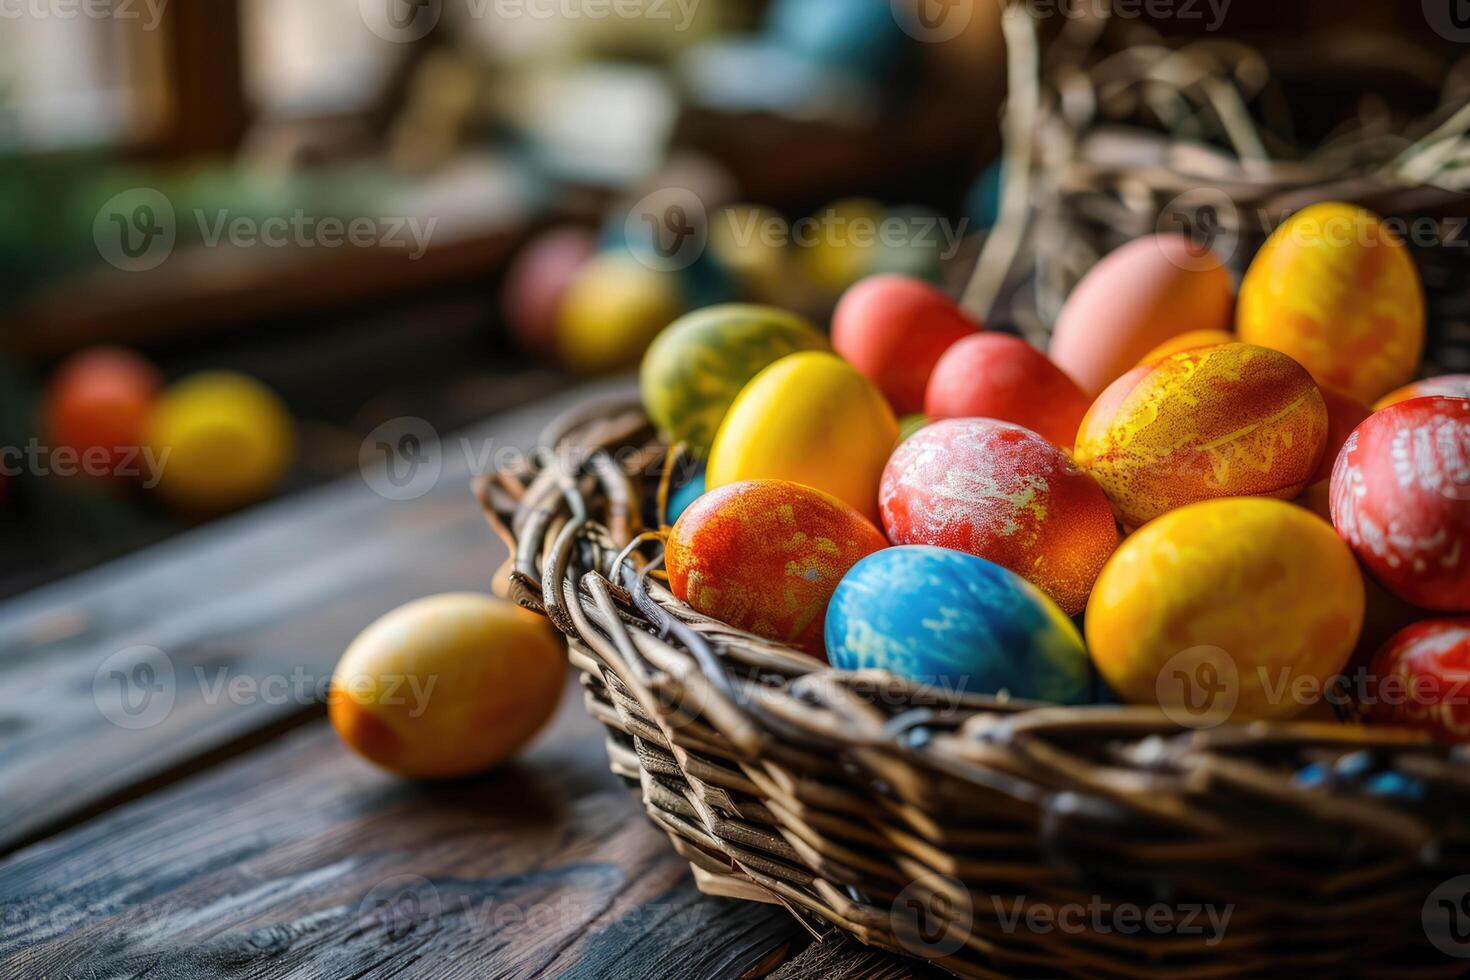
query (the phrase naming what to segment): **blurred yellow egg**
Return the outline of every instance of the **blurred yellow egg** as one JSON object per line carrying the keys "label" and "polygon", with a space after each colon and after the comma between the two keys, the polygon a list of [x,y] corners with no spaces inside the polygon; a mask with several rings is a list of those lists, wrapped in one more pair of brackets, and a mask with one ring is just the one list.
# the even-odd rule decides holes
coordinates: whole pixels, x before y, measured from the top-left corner
{"label": "blurred yellow egg", "polygon": [[1410,380],[1418,368],[1425,340],[1425,310],[1420,280],[1409,251],[1373,212],[1346,203],[1322,203],[1300,210],[1276,230],[1257,253],[1241,284],[1237,313],[1237,330],[1242,341],[1281,350],[1302,364],[1320,384],[1367,403]]}
{"label": "blurred yellow egg", "polygon": [[745,480],[764,479],[785,480],[821,490],[849,504],[877,524],[879,520],[878,487],[882,472],[900,434],[897,421],[884,396],[854,368],[835,354],[822,351],[805,351],[785,356],[755,376],[736,398],[714,438],[706,474],[706,490]]}
{"label": "blurred yellow egg", "polygon": [[789,292],[789,223],[777,213],[757,205],[735,205],[719,210],[709,224],[709,250],[719,266],[730,272],[749,296],[765,303],[779,303]]}
{"label": "blurred yellow egg", "polygon": [[594,257],[581,268],[562,297],[557,319],[556,342],[557,356],[572,370],[585,374],[604,373],[636,365],[651,342],[681,311],[676,279],[672,274],[649,268],[625,253],[611,252]]}
{"label": "blurred yellow egg", "polygon": [[160,463],[159,491],[178,508],[198,514],[218,513],[252,503],[271,495],[295,458],[294,424],[284,403],[264,385],[244,375],[221,371],[195,374],[166,389],[157,401],[148,423],[149,441]]}
{"label": "blurred yellow egg", "polygon": [[1217,714],[1243,719],[1292,717],[1319,700],[1331,678],[1347,664],[1363,624],[1365,601],[1363,580],[1351,552],[1330,525],[1303,508],[1276,499],[1230,498],[1193,504],[1157,518],[1127,539],[1105,566],[1094,587],[1086,612],[1086,636],[1095,664],[1109,687],[1128,703],[1162,705],[1176,721],[1203,720]]}
{"label": "blurred yellow egg", "polygon": [[1175,353],[1210,346],[1235,342],[1236,337],[1227,330],[1204,329],[1187,332],[1166,340],[1140,358],[1138,365],[1144,365]]}
{"label": "blurred yellow egg", "polygon": [[848,198],[831,203],[792,225],[792,240],[799,250],[801,267],[814,286],[826,296],[834,298],[872,270],[880,252],[880,229],[885,213],[878,201],[865,198]]}
{"label": "blurred yellow egg", "polygon": [[488,594],[456,593],[420,599],[392,611],[366,628],[350,645],[336,667],[329,696],[329,716],[336,731],[352,750],[385,769],[414,778],[452,778],[476,773],[503,762],[530,739],[553,714],[564,686],[565,663],[561,638],[544,618]]}

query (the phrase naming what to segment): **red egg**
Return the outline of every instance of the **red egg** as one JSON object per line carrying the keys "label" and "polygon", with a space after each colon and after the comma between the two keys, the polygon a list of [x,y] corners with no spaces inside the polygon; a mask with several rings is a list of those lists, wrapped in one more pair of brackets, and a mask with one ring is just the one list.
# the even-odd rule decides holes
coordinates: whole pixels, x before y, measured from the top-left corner
{"label": "red egg", "polygon": [[827,606],[839,581],[859,559],[888,545],[882,534],[858,511],[834,497],[799,484],[777,480],[752,480],[725,485],[700,496],[676,522],[664,549],[671,591],[699,612],[770,639],[791,644],[825,660],[824,629]]}
{"label": "red egg", "polygon": [[597,238],[591,231],[577,227],[565,227],[547,231],[524,248],[508,270],[504,288],[504,312],[509,328],[520,346],[529,353],[543,356],[550,355],[554,349],[557,312],[561,299],[578,272],[597,252]]}
{"label": "red egg", "polygon": [[1017,337],[994,333],[971,336],[956,343],[939,359],[928,386],[924,409],[930,418],[991,418],[1011,422],[1037,432],[1059,447],[1071,448],[1090,403],[1079,387],[1041,353]]}
{"label": "red egg", "polygon": [[1470,742],[1470,618],[1424,620],[1399,631],[1377,652],[1367,674],[1372,687],[1368,692],[1370,717],[1376,722],[1400,724],[1429,732],[1443,741]]}
{"label": "red egg", "polygon": [[1070,615],[1082,612],[1098,574],[1118,544],[1118,532],[1109,502],[1100,487],[1052,443],[1022,426],[991,419],[953,419],[928,425],[904,442],[892,455],[880,485],[880,511],[890,540],[896,545],[925,544],[967,552],[1006,567],[1036,585]]}
{"label": "red egg", "polygon": [[1434,610],[1470,612],[1470,400],[1441,397],[1411,399],[1375,413],[1356,428],[1339,454],[1331,480],[1331,514],[1334,525],[1370,572],[1388,589],[1406,601]]}
{"label": "red egg", "polygon": [[77,354],[62,365],[47,387],[41,408],[41,429],[53,451],[64,448],[78,454],[77,470],[96,475],[108,474],[121,475],[123,467],[135,465],[144,440],[149,414],[162,380],[157,370],[142,357],[120,348],[95,348]]}
{"label": "red egg", "polygon": [[832,318],[832,342],[835,350],[881,390],[899,416],[920,412],[924,406],[926,387],[937,362],[952,345],[982,328],[936,287],[920,280],[896,274],[869,275],[846,290],[838,304]]}
{"label": "red egg", "polygon": [[1327,409],[1328,423],[1328,432],[1325,452],[1311,483],[1330,479],[1337,457],[1352,431],[1373,412],[1369,407],[1353,398],[1326,387],[1319,386]]}

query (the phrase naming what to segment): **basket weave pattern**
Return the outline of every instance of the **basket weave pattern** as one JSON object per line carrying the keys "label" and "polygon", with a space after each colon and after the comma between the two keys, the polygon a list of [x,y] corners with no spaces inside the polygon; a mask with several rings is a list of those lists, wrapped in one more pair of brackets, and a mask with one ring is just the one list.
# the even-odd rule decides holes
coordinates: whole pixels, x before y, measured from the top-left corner
{"label": "basket weave pattern", "polygon": [[[659,584],[660,535],[645,530],[667,454],[637,407],[594,405],[550,427],[539,459],[479,480],[475,494],[513,554],[496,585],[522,605],[545,614],[568,638],[572,663],[582,671],[587,711],[606,727],[610,768],[640,792],[649,817],[666,832],[707,893],[782,904],[819,936],[833,929],[967,976],[1224,977],[1278,975],[1287,970],[1388,977],[1461,975],[1463,964],[1433,951],[1420,915],[1441,883],[1470,869],[1470,752],[1428,744],[1402,732],[1317,723],[1185,726],[1152,708],[1061,708],[1011,703],[920,687],[880,671],[840,672],[793,650],[700,616]],[[1168,928],[1096,928],[1126,909],[1165,909]],[[1223,930],[1208,928],[1202,910],[1229,917]]]}

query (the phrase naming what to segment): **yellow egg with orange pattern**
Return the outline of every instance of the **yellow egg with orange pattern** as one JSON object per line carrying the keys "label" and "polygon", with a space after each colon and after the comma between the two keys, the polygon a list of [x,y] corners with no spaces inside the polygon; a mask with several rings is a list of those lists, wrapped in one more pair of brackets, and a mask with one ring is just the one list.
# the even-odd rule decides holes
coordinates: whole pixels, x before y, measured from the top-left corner
{"label": "yellow egg with orange pattern", "polygon": [[1237,338],[1230,331],[1215,329],[1202,329],[1187,332],[1166,340],[1140,358],[1138,365],[1144,365],[1178,352],[1226,343],[1236,342]]}
{"label": "yellow egg with orange pattern", "polygon": [[1237,720],[1293,717],[1320,700],[1330,681],[1350,659],[1364,619],[1364,585],[1352,553],[1330,525],[1304,509],[1282,501],[1241,497],[1198,502],[1160,517],[1128,538],[1105,566],[1093,589],[1086,614],[1086,637],[1095,663],[1106,684],[1127,703],[1159,705],[1180,724],[1209,724],[1227,717]]}
{"label": "yellow egg with orange pattern", "polygon": [[1178,507],[1208,499],[1239,496],[1295,497],[1311,482],[1325,449],[1329,426],[1327,408],[1319,388],[1301,366],[1280,352],[1237,342],[1182,352],[1134,369],[1115,381],[1092,406],[1080,427],[1074,453],[1077,463],[1100,484],[1125,526],[1135,528]]}
{"label": "yellow egg with orange pattern", "polygon": [[1237,331],[1242,341],[1281,350],[1302,364],[1318,382],[1368,404],[1411,379],[1418,368],[1425,341],[1425,309],[1420,280],[1409,251],[1377,215],[1355,205],[1332,202],[1313,205],[1296,213],[1273,233],[1255,256],[1242,282],[1237,309]]}

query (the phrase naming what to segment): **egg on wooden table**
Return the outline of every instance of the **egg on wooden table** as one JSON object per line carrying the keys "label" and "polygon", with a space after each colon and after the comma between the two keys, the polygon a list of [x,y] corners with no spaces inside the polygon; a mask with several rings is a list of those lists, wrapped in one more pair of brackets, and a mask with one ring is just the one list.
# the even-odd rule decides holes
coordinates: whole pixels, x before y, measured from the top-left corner
{"label": "egg on wooden table", "polygon": [[1373,576],[1391,592],[1410,603],[1433,610],[1470,613],[1470,399],[1435,397],[1412,399],[1373,413],[1352,433],[1337,460],[1331,479],[1331,516],[1334,525]]}
{"label": "egg on wooden table", "polygon": [[1348,662],[1357,641],[1364,617],[1364,582],[1350,551],[1325,522],[1301,507],[1273,499],[1239,497],[1199,502],[1161,516],[1124,540],[1096,581],[1086,612],[1086,636],[1095,662],[1106,683],[1128,703],[1157,704],[1192,717],[1218,713],[1240,719],[1293,717],[1321,698],[1328,683]]}
{"label": "egg on wooden table", "polygon": [[861,558],[888,545],[880,531],[850,505],[812,488],[782,480],[755,480],[732,483],[710,491],[695,500],[674,525],[664,548],[671,592],[699,612],[766,638],[794,645],[817,657],[824,657],[823,633],[828,602],[843,575]]}
{"label": "egg on wooden table", "polygon": [[1089,270],[1072,291],[1057,318],[1048,352],[1052,361],[1073,379],[1088,397],[1092,399],[1159,345],[1182,333],[1205,330],[1228,331],[1234,304],[1230,280],[1223,264],[1182,235],[1164,234],[1137,238],[1111,252]]}
{"label": "egg on wooden table", "polygon": [[1371,682],[1369,716],[1375,722],[1407,726],[1427,732],[1446,742],[1470,742],[1470,618],[1430,619],[1410,625],[1391,637],[1374,657],[1367,674]]}
{"label": "egg on wooden table", "polygon": [[1013,571],[1041,589],[1070,616],[1082,612],[1095,579],[1118,543],[1118,532],[1109,502],[1100,488],[1063,451],[1033,431],[1008,423],[984,418],[946,420],[933,423],[901,444],[886,467],[879,491],[883,524],[892,543],[933,545],[977,555]]}
{"label": "egg on wooden table", "polygon": [[451,593],[417,600],[390,612],[366,628],[348,648],[334,671],[328,703],[331,723],[347,745],[369,761],[400,775],[426,779],[455,778],[479,772],[505,761],[526,743],[554,713],[565,683],[566,670],[562,638],[544,618],[499,598],[473,593]]}
{"label": "egg on wooden table", "polygon": [[915,681],[948,690],[1068,704],[1088,704],[1093,690],[1086,650],[1074,624],[1042,592],[1012,572],[976,556],[937,547],[909,545],[876,552],[856,564],[839,585],[827,613],[826,643],[829,663],[843,670],[882,669]]}
{"label": "egg on wooden table", "polygon": [[932,418],[957,418],[980,417],[997,419],[1021,425],[1036,432],[1062,448],[1071,448],[1091,402],[1077,385],[1047,357],[1020,338],[995,332],[970,336],[952,345],[938,361],[927,387],[924,410]]}
{"label": "egg on wooden table", "polygon": [[1295,497],[1308,485],[1325,451],[1329,422],[1325,401],[1317,385],[1302,367],[1279,351],[1237,343],[1184,351],[1134,369],[1113,383],[1088,411],[1076,438],[1075,459],[1102,487],[1126,527],[1135,528],[1175,508],[1206,499],[1237,496]]}
{"label": "egg on wooden table", "polygon": [[640,389],[645,410],[671,443],[684,441],[697,456],[705,457],[731,404],[750,380],[774,362],[796,351],[830,349],[826,338],[804,318],[772,307],[752,304],[722,304],[687,313],[661,331],[644,356],[640,371]]}
{"label": "egg on wooden table", "polygon": [[740,392],[716,434],[705,475],[710,490],[732,483],[756,479],[788,480],[826,492],[852,506],[875,524],[878,520],[878,482],[899,434],[897,421],[882,394],[854,368],[832,352],[806,351],[785,356],[761,372]]}
{"label": "egg on wooden table", "polygon": [[1420,280],[1409,252],[1376,214],[1354,205],[1329,201],[1303,208],[1275,230],[1253,259],[1241,283],[1237,313],[1237,331],[1242,341],[1278,349],[1301,363],[1319,383],[1368,403],[1408,381],[1418,368],[1425,340],[1425,310]]}
{"label": "egg on wooden table", "polygon": [[653,339],[680,313],[682,305],[677,278],[673,274],[647,267],[626,252],[614,250],[597,255],[580,268],[565,291],[558,307],[555,343],[557,359],[582,375],[604,373],[637,364]]}

